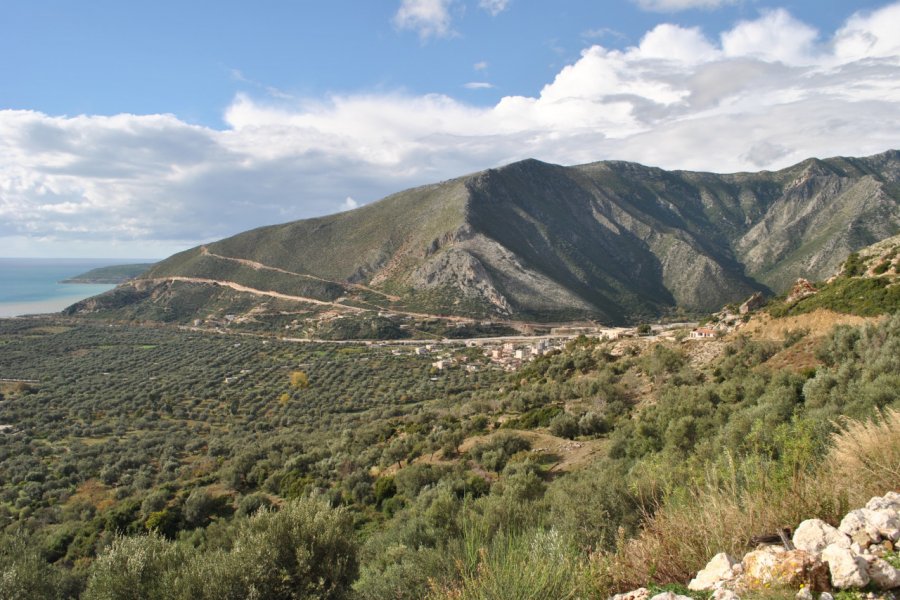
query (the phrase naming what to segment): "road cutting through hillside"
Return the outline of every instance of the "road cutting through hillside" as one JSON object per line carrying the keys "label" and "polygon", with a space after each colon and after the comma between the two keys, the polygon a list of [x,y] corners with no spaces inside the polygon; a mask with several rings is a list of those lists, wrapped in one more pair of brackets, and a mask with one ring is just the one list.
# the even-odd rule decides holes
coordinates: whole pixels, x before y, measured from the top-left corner
{"label": "road cutting through hillside", "polygon": [[231,281],[191,277],[176,276],[148,279],[158,283],[170,281],[175,281],[228,287],[237,291],[250,294],[300,302],[308,303],[316,305],[326,306],[358,312],[365,312],[365,309],[329,301],[325,301],[307,297],[290,295],[268,290],[261,290],[242,285]]}
{"label": "road cutting through hillside", "polygon": [[200,247],[201,254],[216,258],[223,260],[235,262],[247,266],[256,270],[266,270],[332,284],[368,292],[381,296],[393,302],[401,299],[399,296],[391,295],[358,283],[343,282],[331,280],[308,274],[294,272],[247,259],[226,256],[215,253],[209,251],[208,247],[204,245]]}

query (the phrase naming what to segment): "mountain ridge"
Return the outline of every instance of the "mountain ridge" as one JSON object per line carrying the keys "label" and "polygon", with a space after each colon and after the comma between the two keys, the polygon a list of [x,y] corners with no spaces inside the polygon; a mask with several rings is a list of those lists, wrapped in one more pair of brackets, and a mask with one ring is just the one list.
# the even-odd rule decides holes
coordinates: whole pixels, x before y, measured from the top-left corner
{"label": "mountain ridge", "polygon": [[[161,296],[171,297],[177,279],[228,281],[247,288],[357,308],[479,318],[558,320],[592,318],[612,323],[631,322],[680,311],[691,313],[708,311],[759,291],[769,294],[782,291],[799,276],[819,280],[832,274],[849,253],[900,231],[900,152],[892,150],[871,157],[808,159],[783,170],[725,174],[666,170],[623,161],[603,161],[567,167],[531,159],[400,192],[352,211],[258,228],[171,256],[130,284],[133,291],[167,283],[170,293],[128,294],[122,289],[73,307],[70,312],[104,311],[133,316],[159,312]],[[221,302],[206,302],[197,294],[190,310],[180,310],[173,321],[228,308]]]}

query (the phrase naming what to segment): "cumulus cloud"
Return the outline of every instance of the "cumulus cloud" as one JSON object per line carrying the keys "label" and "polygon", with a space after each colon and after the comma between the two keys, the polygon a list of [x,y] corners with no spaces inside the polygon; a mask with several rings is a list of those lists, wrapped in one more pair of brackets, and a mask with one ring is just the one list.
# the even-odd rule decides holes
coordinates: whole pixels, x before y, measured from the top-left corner
{"label": "cumulus cloud", "polygon": [[733,4],[737,0],[635,0],[640,8],[647,11],[658,12],[676,12],[691,9],[715,9],[728,4]]}
{"label": "cumulus cloud", "polygon": [[479,0],[479,7],[488,12],[493,16],[495,16],[501,13],[507,9],[510,3],[510,0]]}
{"label": "cumulus cloud", "polygon": [[402,0],[401,4],[393,19],[395,26],[399,28],[416,31],[421,39],[449,37],[453,35],[452,24],[452,17],[449,10],[452,0]]}
{"label": "cumulus cloud", "polygon": [[399,190],[530,157],[565,164],[620,158],[668,168],[726,171],[777,169],[811,156],[866,155],[897,147],[900,131],[895,109],[900,101],[900,44],[893,33],[900,28],[900,2],[877,11],[855,14],[834,33],[820,33],[783,11],[768,12],[709,39],[700,30],[664,23],[647,32],[636,45],[620,51],[593,44],[533,96],[506,96],[491,106],[475,106],[444,95],[356,94],[314,99],[283,99],[237,95],[224,115],[227,126],[221,130],[191,125],[171,115],[51,116],[31,111],[0,111],[0,246],[23,240],[91,240],[173,247],[213,239],[253,227],[348,209]]}

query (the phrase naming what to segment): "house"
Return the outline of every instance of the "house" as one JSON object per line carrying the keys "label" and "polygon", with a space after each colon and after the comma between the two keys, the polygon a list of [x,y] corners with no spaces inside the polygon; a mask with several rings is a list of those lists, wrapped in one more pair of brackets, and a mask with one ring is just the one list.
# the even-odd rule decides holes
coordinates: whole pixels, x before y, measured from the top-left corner
{"label": "house", "polygon": [[711,339],[716,337],[716,331],[712,329],[706,328],[697,328],[692,331],[690,335],[690,339]]}

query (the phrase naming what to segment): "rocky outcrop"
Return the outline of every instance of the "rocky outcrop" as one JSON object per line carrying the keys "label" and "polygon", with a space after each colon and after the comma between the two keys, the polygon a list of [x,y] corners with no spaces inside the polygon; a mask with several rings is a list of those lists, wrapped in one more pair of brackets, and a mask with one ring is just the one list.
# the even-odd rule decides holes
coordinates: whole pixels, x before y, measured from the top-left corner
{"label": "rocky outcrop", "polygon": [[765,305],[765,299],[762,293],[756,292],[743,303],[739,306],[739,313],[742,315],[755,311]]}
{"label": "rocky outcrop", "polygon": [[799,278],[791,288],[787,295],[786,302],[788,304],[793,304],[803,299],[816,294],[819,291],[807,279]]}
{"label": "rocky outcrop", "polygon": [[[689,590],[712,592],[712,600],[739,600],[742,594],[770,588],[799,590],[796,600],[833,600],[830,590],[878,589],[886,592],[885,597],[869,593],[870,598],[895,598],[891,590],[900,591],[900,569],[894,566],[900,559],[896,544],[900,543],[900,493],[889,492],[883,496],[871,498],[866,506],[848,513],[837,528],[819,519],[810,519],[798,524],[791,541],[785,540],[783,545],[762,545],[746,554],[740,561],[724,553],[717,554],[688,584]],[[647,596],[640,596],[640,590],[615,596],[613,600],[647,600],[649,593],[642,587]]]}

